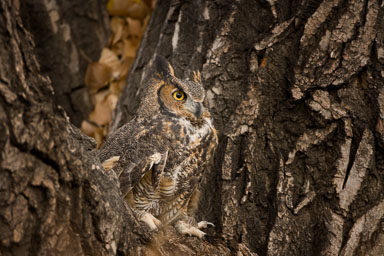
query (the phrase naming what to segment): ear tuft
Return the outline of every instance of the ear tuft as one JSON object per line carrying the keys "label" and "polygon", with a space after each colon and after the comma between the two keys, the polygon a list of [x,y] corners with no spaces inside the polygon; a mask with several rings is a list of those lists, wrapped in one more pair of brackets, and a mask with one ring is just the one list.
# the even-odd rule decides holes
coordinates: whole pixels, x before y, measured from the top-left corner
{"label": "ear tuft", "polygon": [[156,71],[164,76],[164,78],[171,76],[174,76],[174,72],[173,68],[167,60],[166,58],[160,55],[156,55],[154,61]]}
{"label": "ear tuft", "polygon": [[202,79],[201,74],[199,71],[193,71],[193,80],[197,83],[202,83]]}

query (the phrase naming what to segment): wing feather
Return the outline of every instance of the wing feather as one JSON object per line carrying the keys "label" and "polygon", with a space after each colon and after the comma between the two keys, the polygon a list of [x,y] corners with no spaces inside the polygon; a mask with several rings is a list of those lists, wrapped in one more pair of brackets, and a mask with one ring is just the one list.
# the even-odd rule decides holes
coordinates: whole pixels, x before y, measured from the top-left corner
{"label": "wing feather", "polygon": [[119,176],[120,188],[124,197],[125,197],[128,192],[143,178],[148,171],[152,170],[151,181],[152,179],[152,183],[156,188],[159,183],[163,173],[167,158],[168,152],[166,151],[162,153],[157,152],[143,158],[136,163],[132,162],[126,167],[122,170]]}

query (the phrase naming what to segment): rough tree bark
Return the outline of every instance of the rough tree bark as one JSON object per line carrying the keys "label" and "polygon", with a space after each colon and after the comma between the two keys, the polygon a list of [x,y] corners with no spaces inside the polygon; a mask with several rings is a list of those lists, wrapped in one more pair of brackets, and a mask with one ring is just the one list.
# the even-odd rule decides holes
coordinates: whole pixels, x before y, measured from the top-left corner
{"label": "rough tree bark", "polygon": [[20,1],[20,15],[24,25],[32,35],[35,43],[35,47],[38,61],[40,64],[42,74],[47,76],[51,79],[55,94],[55,102],[63,107],[73,124],[79,127],[83,119],[87,118],[92,108],[88,91],[84,83],[84,76],[87,66],[90,61],[96,61],[100,55],[100,49],[106,45],[109,36],[108,27],[109,21],[106,9],[106,0],[96,0],[78,1],[74,0],[66,1],[24,0]]}
{"label": "rough tree bark", "polygon": [[114,173],[107,173],[102,170],[94,149],[95,142],[84,135],[70,123],[62,107],[55,105],[51,81],[42,74],[31,34],[27,31],[21,18],[19,6],[12,0],[0,1],[0,150],[0,255],[114,255],[119,251],[126,252],[138,246],[137,239],[148,239],[144,229],[135,222],[134,217],[122,201]]}
{"label": "rough tree bark", "polygon": [[212,167],[203,183],[204,199],[201,203],[199,216],[217,223],[216,237],[234,252],[240,251],[244,254],[273,255],[384,255],[384,186],[383,144],[384,134],[384,91],[383,84],[384,70],[384,2],[375,0],[273,1],[220,0],[210,1],[176,1],[159,1],[155,10],[128,80],[128,85],[118,105],[113,130],[130,119],[136,109],[140,93],[148,73],[148,64],[156,53],[169,57],[178,76],[190,77],[193,70],[202,70],[216,126],[220,132],[220,143]]}
{"label": "rough tree bark", "polygon": [[148,254],[179,255],[221,255],[233,253],[240,255],[381,255],[384,251],[384,197],[383,193],[384,177],[384,89],[383,85],[384,49],[384,10],[382,1],[368,0],[279,1],[237,0],[158,1],[131,72],[126,88],[116,110],[113,130],[132,118],[149,71],[148,64],[156,53],[170,58],[178,76],[189,77],[193,70],[202,70],[216,125],[220,133],[220,144],[202,185],[203,195],[197,217],[215,222],[216,230],[210,230],[207,242],[194,238],[159,238],[148,247],[141,244],[151,236],[135,219],[120,197],[115,174],[102,171],[94,150],[94,142],[72,126],[61,109],[52,100],[52,84],[42,73],[31,36],[21,18],[19,8],[10,0],[5,0],[0,2],[0,129],[2,136],[0,142],[0,252],[5,255],[106,255]]}

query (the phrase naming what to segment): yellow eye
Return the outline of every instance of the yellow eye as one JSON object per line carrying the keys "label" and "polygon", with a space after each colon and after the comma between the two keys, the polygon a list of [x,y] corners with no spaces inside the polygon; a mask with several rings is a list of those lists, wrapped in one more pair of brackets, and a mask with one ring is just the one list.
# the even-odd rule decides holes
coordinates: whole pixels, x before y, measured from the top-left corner
{"label": "yellow eye", "polygon": [[185,98],[185,94],[181,91],[175,91],[174,93],[173,91],[173,95],[172,93],[174,99],[178,101],[180,101],[184,99]]}

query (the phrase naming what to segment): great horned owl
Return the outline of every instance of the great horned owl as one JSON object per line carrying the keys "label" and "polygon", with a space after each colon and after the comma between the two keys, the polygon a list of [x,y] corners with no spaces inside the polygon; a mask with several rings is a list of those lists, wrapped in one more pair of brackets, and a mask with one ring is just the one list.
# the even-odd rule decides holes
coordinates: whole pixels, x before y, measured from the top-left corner
{"label": "great horned owl", "polygon": [[201,238],[206,234],[200,229],[212,223],[204,221],[197,223],[192,215],[197,205],[198,187],[200,180],[217,144],[217,134],[212,122],[199,71],[194,73],[193,81],[182,80],[175,77],[173,69],[165,58],[156,55],[155,60],[157,71],[147,86],[135,117],[131,121],[120,128],[110,136],[100,150],[99,155],[104,167],[113,169],[119,177],[121,190],[128,203],[135,211],[139,219],[144,222],[152,229],[156,229],[161,225],[173,224],[179,233],[193,235]]}

